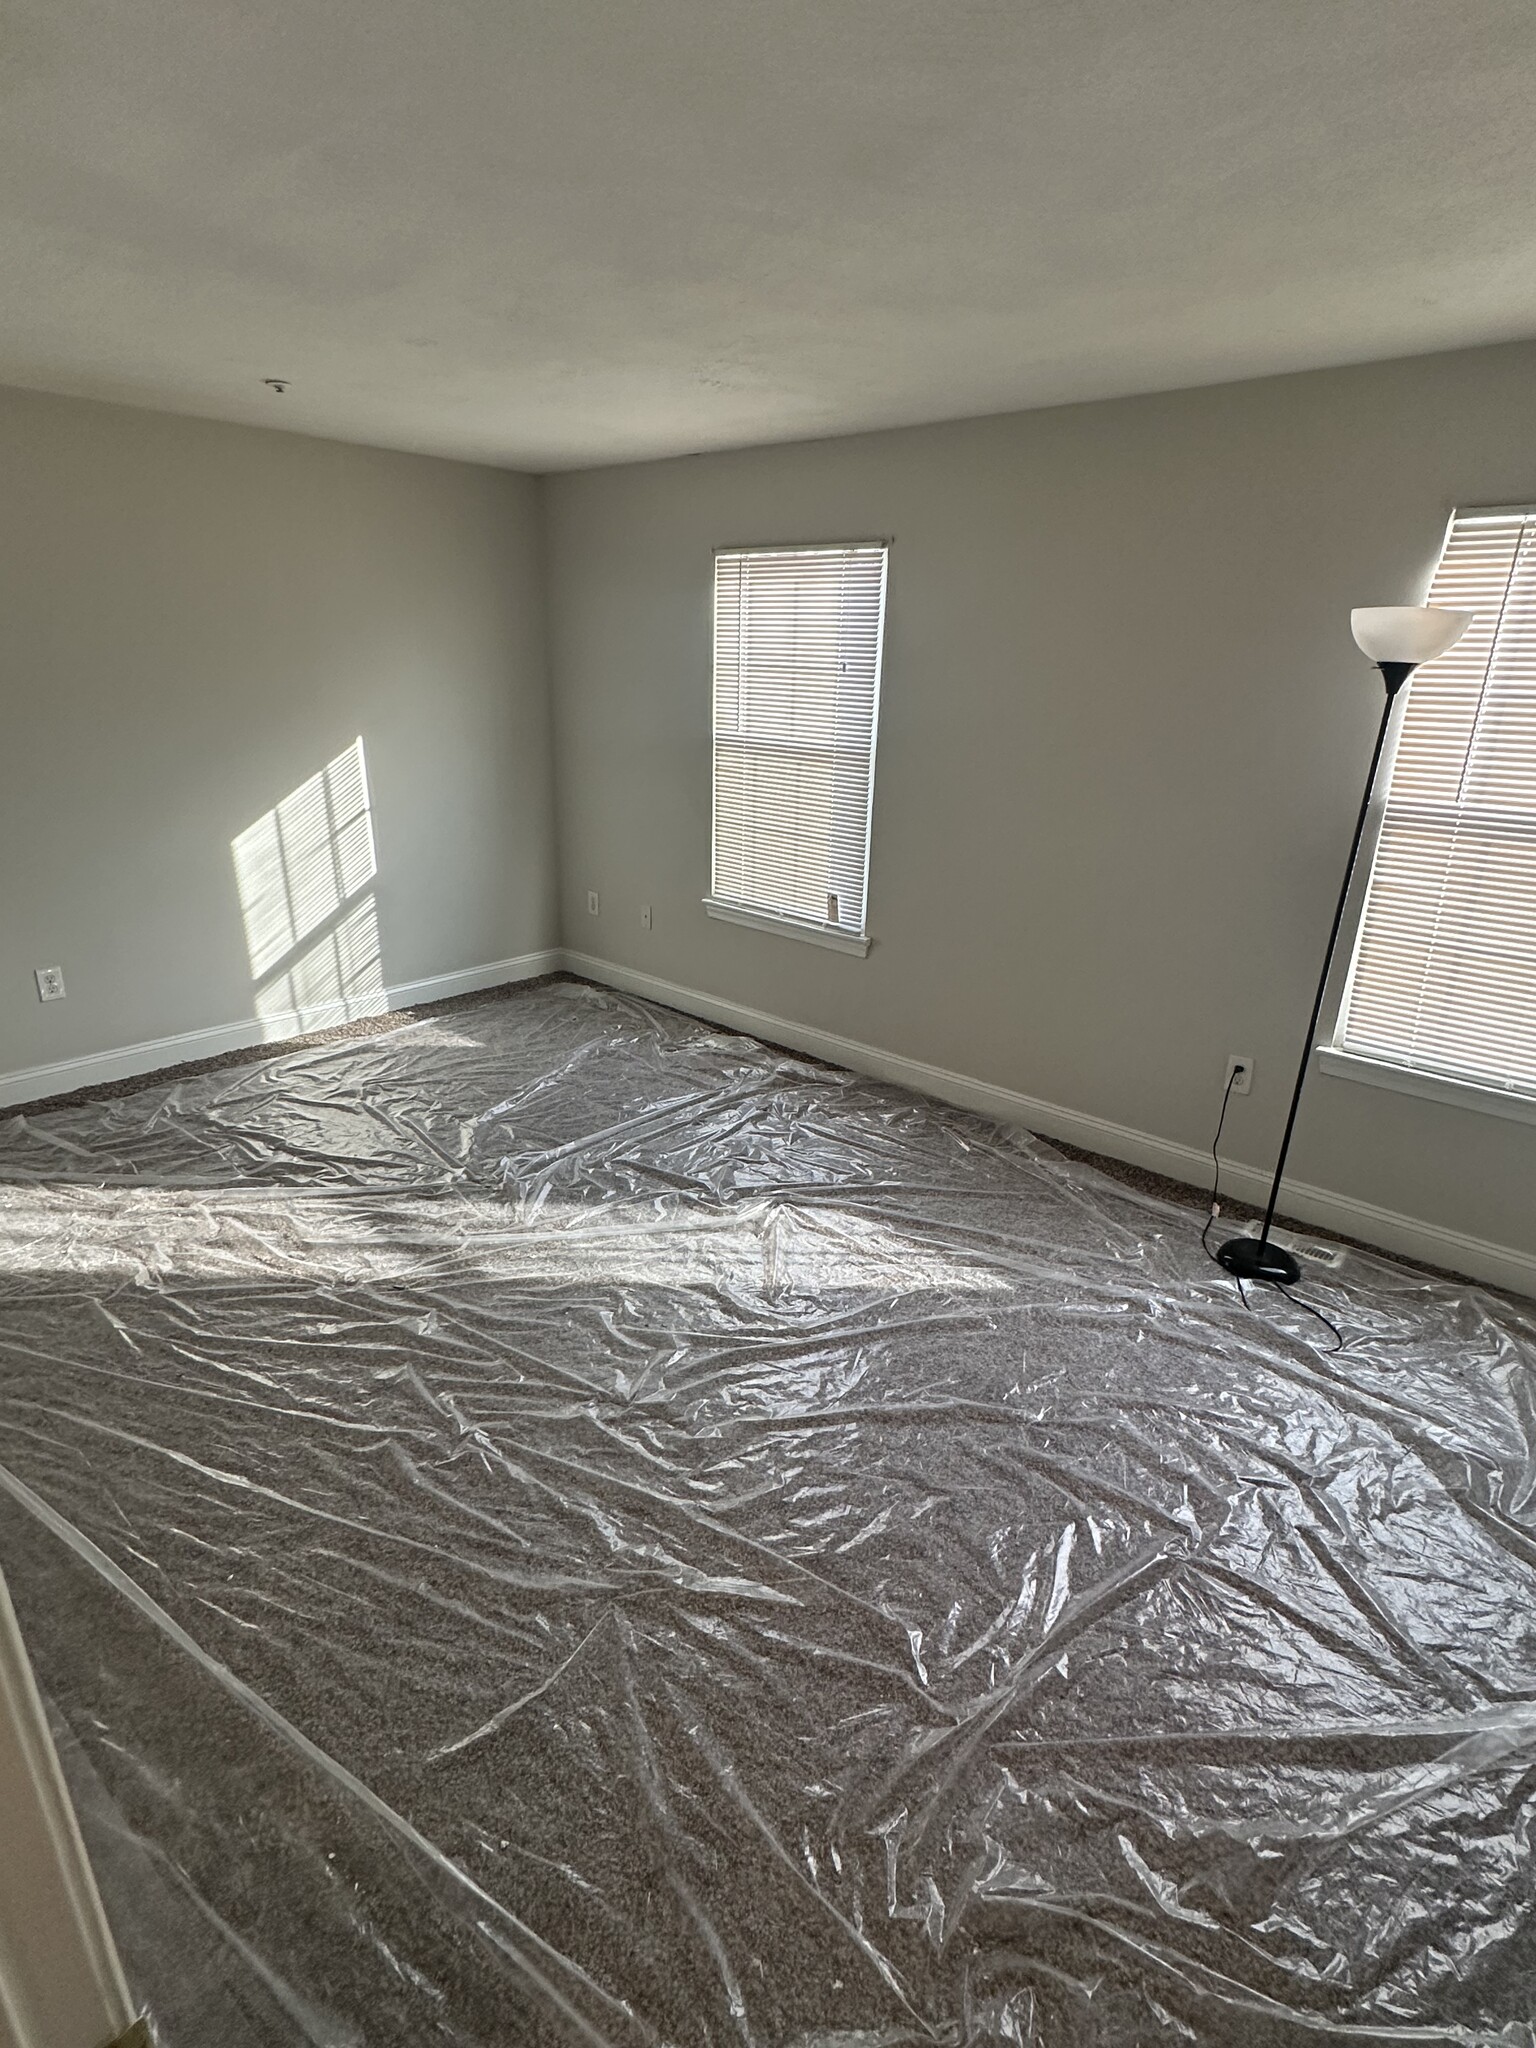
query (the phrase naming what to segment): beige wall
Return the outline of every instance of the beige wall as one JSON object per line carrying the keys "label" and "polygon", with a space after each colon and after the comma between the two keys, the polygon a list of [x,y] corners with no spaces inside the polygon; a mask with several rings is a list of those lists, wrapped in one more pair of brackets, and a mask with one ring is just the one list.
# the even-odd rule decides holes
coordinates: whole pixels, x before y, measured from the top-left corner
{"label": "beige wall", "polygon": [[[1275,1147],[1379,708],[1379,682],[1348,636],[1351,605],[1421,601],[1452,505],[1536,500],[1536,346],[1519,345],[1118,402],[557,477],[545,482],[565,942],[662,978],[1193,1146],[1209,1142],[1228,1052],[1256,1059],[1255,1090],[1228,1119],[1232,1154],[1261,1163]],[[867,960],[708,920],[710,552],[716,544],[893,536],[874,821]],[[1314,1073],[1293,1158],[1298,1178],[1495,1243],[1536,1251],[1536,1128]],[[601,891],[601,918],[585,915],[586,890]]]}
{"label": "beige wall", "polygon": [[[549,744],[535,484],[511,473],[106,405],[0,391],[0,1073],[250,1017],[255,996],[231,841],[360,736],[365,748],[377,849],[376,912],[386,986],[543,948],[554,940]],[[58,962],[66,971],[67,999],[40,1005],[30,970]]]}

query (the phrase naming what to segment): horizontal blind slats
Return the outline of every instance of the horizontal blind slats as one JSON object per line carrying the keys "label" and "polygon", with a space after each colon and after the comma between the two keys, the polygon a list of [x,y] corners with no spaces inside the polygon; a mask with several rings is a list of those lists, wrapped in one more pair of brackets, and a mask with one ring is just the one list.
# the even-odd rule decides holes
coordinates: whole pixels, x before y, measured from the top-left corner
{"label": "horizontal blind slats", "polygon": [[1410,685],[1339,1034],[1345,1048],[1438,1074],[1536,1094],[1536,518],[1528,514],[1462,516],[1454,523],[1428,601],[1474,612],[1472,624],[1453,650],[1417,671]]}
{"label": "horizontal blind slats", "polygon": [[865,919],[869,809],[879,688],[886,562],[884,546],[858,546],[722,551],[715,559],[713,893],[718,897],[862,932]]}

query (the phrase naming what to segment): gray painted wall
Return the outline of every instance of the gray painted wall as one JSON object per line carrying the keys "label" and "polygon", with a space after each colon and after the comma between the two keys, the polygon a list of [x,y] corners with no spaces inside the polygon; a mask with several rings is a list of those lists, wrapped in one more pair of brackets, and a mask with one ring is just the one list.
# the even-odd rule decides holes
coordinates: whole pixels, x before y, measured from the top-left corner
{"label": "gray painted wall", "polygon": [[[564,942],[636,969],[1188,1145],[1207,1141],[1227,1052],[1256,1057],[1255,1092],[1229,1118],[1231,1155],[1260,1162],[1272,1152],[1377,708],[1375,677],[1348,640],[1349,605],[1420,598],[1452,504],[1536,498],[1536,346],[1520,345],[1185,393],[547,479],[35,394],[0,394],[0,1073],[249,1017],[254,985],[230,848],[235,837],[361,735],[372,788],[384,978],[393,986]],[[717,543],[874,534],[894,536],[867,961],[708,921],[710,552]],[[1294,1158],[1297,1177],[1477,1237],[1536,1251],[1536,1130],[1315,1074]],[[549,708],[541,613],[548,591],[563,905],[556,902]],[[59,961],[69,998],[41,1006],[29,970]]]}
{"label": "gray painted wall", "polygon": [[[548,702],[542,635],[537,486],[513,473],[87,402],[0,391],[0,1016],[0,1073],[250,1017],[254,985],[230,845],[234,838],[361,735],[372,791],[383,980],[394,985],[543,947],[555,939]],[[30,969],[59,962],[66,972],[67,1000],[40,1005]]]}
{"label": "gray painted wall", "polygon": [[[1421,601],[1453,505],[1536,499],[1536,346],[1521,345],[861,437],[560,476],[545,481],[565,943],[669,980],[1193,1146],[1209,1142],[1228,1052],[1256,1059],[1254,1092],[1228,1118],[1231,1155],[1261,1163],[1275,1147],[1379,708],[1379,682],[1349,638],[1350,606]],[[699,903],[709,883],[711,549],[718,544],[893,536],[873,837],[870,956],[864,961],[707,919]],[[1314,1073],[1292,1161],[1298,1178],[1480,1238],[1536,1250],[1536,1128]],[[602,917],[586,916],[586,890],[601,891]]]}

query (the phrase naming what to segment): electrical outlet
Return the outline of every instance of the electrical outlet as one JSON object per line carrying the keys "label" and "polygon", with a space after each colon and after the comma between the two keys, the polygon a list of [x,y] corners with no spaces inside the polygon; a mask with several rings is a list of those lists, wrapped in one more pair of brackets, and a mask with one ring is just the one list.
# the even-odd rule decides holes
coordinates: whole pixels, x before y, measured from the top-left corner
{"label": "electrical outlet", "polygon": [[1253,1075],[1253,1062],[1251,1057],[1243,1055],[1229,1055],[1224,1078],[1224,1086],[1230,1081],[1232,1095],[1246,1095],[1250,1093]]}
{"label": "electrical outlet", "polygon": [[587,893],[587,906],[588,914],[595,917],[599,915],[599,893],[590,889]]}
{"label": "electrical outlet", "polygon": [[60,1000],[65,997],[66,991],[62,967],[55,965],[34,969],[39,999],[44,1002]]}
{"label": "electrical outlet", "polygon": [[652,929],[652,907],[648,904],[641,906],[640,917],[641,927],[646,930]]}

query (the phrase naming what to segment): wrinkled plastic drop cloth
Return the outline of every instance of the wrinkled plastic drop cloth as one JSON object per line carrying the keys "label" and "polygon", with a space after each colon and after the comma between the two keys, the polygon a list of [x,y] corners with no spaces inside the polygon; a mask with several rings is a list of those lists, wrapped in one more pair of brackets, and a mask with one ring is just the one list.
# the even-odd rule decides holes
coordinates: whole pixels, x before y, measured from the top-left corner
{"label": "wrinkled plastic drop cloth", "polygon": [[1250,1314],[1200,1247],[1196,1223],[1014,1132],[612,995],[556,983],[361,1039],[0,1124],[0,1549],[130,1976],[172,2048],[747,2044],[751,2048],[1325,2042],[1536,2043],[1536,1602],[1535,1321],[1518,1307],[1354,1253],[1306,1283],[1348,1344],[1271,1294]]}

